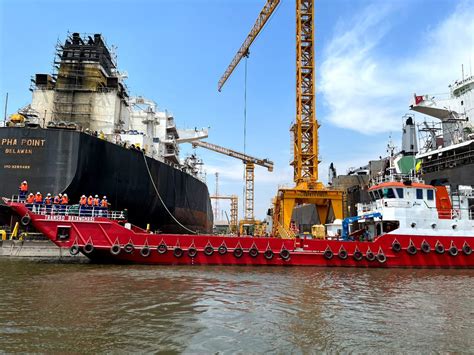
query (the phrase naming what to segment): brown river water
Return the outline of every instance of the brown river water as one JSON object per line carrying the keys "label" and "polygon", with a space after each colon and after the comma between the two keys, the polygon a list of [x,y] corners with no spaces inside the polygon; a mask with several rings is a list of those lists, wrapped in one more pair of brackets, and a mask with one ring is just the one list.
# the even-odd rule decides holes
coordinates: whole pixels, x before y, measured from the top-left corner
{"label": "brown river water", "polygon": [[109,352],[170,353],[268,353],[361,352],[365,353],[448,352],[474,353],[474,270],[386,270],[259,267],[189,267],[97,265],[87,263],[2,258],[0,262],[0,352],[83,353]]}

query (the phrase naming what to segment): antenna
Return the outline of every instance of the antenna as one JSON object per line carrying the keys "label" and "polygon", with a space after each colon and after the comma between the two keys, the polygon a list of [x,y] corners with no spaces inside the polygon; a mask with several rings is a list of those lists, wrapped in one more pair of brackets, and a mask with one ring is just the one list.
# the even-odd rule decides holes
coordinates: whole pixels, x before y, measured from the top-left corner
{"label": "antenna", "polygon": [[462,63],[462,80],[464,80],[464,66]]}

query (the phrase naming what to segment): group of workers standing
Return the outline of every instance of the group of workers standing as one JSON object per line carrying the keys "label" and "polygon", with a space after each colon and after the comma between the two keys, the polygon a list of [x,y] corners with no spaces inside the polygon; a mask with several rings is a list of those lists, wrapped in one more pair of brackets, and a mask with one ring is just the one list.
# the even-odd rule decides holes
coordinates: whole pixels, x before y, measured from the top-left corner
{"label": "group of workers standing", "polygon": [[[43,195],[37,191],[36,195],[32,193],[28,193],[28,185],[27,181],[23,181],[20,185],[19,190],[19,199],[27,204],[37,208],[44,205],[48,211],[52,211],[54,205],[56,210],[64,210],[65,206],[69,204],[69,199],[67,194],[63,194],[59,193],[53,197],[49,192],[43,199]],[[79,212],[81,214],[93,214],[91,213],[83,213],[86,211],[90,211],[94,210],[99,211],[103,211],[109,209],[109,204],[105,195],[101,200],[96,194],[93,198],[91,194],[88,198],[84,195],[82,195],[79,202],[80,207]]]}

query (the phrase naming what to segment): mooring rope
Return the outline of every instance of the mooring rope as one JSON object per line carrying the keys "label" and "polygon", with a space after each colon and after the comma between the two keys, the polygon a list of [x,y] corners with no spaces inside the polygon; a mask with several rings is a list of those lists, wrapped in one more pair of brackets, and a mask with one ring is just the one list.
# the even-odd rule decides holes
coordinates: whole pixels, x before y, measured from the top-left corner
{"label": "mooring rope", "polygon": [[178,221],[175,217],[169,210],[162,198],[156,186],[152,176],[147,162],[145,153],[143,152],[142,152],[144,159],[146,168],[151,181],[157,195],[162,204],[167,212],[177,224],[186,230],[193,234],[197,234],[197,231],[194,231],[188,228]]}

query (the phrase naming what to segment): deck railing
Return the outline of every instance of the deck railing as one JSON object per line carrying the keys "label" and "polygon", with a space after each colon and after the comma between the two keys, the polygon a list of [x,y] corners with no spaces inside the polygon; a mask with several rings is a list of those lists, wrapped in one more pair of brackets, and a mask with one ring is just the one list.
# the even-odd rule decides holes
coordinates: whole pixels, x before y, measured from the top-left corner
{"label": "deck railing", "polygon": [[25,204],[26,208],[35,214],[57,216],[67,216],[90,217],[104,217],[113,220],[127,220],[127,210],[118,211],[114,211],[104,207],[94,206],[67,205],[63,204],[51,204],[47,205],[43,203],[28,203],[15,194],[11,199],[12,202]]}

